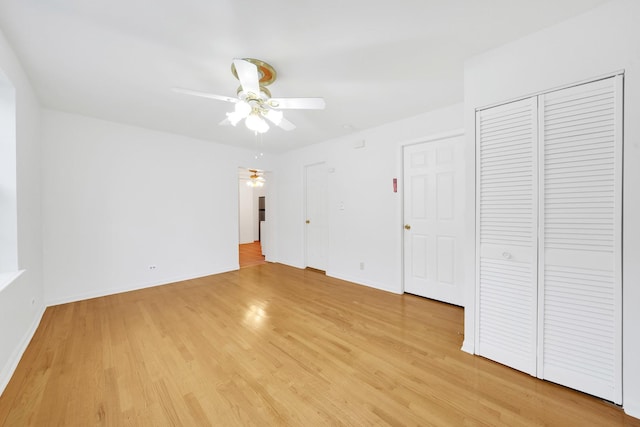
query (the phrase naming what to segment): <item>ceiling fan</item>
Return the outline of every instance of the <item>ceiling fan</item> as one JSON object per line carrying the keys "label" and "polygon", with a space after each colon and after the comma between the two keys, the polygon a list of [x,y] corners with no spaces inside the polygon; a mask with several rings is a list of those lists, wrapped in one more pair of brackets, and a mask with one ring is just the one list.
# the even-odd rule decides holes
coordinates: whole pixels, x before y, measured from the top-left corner
{"label": "ceiling fan", "polygon": [[260,171],[256,169],[250,169],[247,171],[251,172],[251,174],[248,181],[247,180],[247,185],[251,187],[260,187],[264,186],[265,180],[265,179],[262,175],[262,171]]}
{"label": "ceiling fan", "polygon": [[234,59],[231,68],[232,73],[240,82],[240,86],[237,91],[237,98],[182,88],[174,88],[173,90],[180,93],[235,103],[234,111],[226,113],[226,117],[219,125],[235,125],[244,119],[247,127],[257,133],[265,133],[269,128],[268,121],[281,128],[288,131],[295,129],[295,125],[283,116],[282,109],[325,109],[325,102],[323,98],[272,98],[270,92],[266,87],[276,80],[276,71],[272,66],[260,60],[250,58]]}

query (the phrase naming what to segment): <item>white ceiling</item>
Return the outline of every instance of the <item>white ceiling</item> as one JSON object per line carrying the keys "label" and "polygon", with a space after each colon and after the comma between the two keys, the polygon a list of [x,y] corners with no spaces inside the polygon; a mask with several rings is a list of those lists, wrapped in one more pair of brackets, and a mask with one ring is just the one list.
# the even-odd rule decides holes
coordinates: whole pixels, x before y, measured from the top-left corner
{"label": "white ceiling", "polygon": [[463,101],[463,67],[465,59],[592,8],[607,0],[405,0],[387,1],[355,0],[274,0],[267,2],[248,0],[0,0],[0,26],[19,57],[43,105],[47,107],[253,149],[257,143],[253,134],[241,125],[235,128],[217,125],[233,107],[225,102],[188,96],[170,91],[173,86],[234,96],[238,83],[229,70],[233,57],[259,58],[273,65],[279,77],[269,88],[274,97],[325,97],[327,108],[321,111],[286,111],[285,116],[299,127],[290,133],[273,127],[263,138],[264,151],[279,152],[329,139]]}

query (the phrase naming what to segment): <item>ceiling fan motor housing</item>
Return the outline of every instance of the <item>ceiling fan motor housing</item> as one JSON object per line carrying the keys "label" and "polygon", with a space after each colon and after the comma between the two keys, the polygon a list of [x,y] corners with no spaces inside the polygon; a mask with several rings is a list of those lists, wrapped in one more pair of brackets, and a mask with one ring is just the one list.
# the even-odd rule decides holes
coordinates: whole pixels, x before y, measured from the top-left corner
{"label": "ceiling fan motor housing", "polygon": [[[277,79],[277,74],[274,68],[269,64],[263,61],[257,59],[251,58],[243,58],[243,60],[249,62],[257,66],[259,77],[259,82],[262,91],[263,86],[267,86],[273,83]],[[232,73],[236,79],[239,79],[235,65],[232,62],[231,69]]]}
{"label": "ceiling fan motor housing", "polygon": [[283,117],[282,109],[325,109],[324,98],[272,98],[270,91],[265,87],[275,82],[277,75],[275,70],[269,63],[253,58],[244,58],[242,59],[234,59],[231,66],[231,72],[241,84],[237,91],[237,98],[229,97],[186,89],[175,88],[176,91],[187,94],[221,100],[235,104],[234,111],[226,113],[227,118],[220,122],[221,126],[229,124],[235,126],[243,119],[247,128],[257,133],[265,133],[269,128],[268,121],[282,129],[288,131],[295,129],[295,125]]}

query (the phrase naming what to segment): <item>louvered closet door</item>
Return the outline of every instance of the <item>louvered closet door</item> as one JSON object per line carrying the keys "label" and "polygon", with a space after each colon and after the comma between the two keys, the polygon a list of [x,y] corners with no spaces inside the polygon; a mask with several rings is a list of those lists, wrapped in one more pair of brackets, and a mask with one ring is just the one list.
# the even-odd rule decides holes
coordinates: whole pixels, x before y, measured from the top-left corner
{"label": "louvered closet door", "polygon": [[539,351],[538,376],[619,403],[621,399],[621,261],[622,75],[540,96],[540,120],[542,172],[540,178],[540,248]]}
{"label": "louvered closet door", "polygon": [[537,100],[532,98],[477,112],[476,122],[477,154],[477,271],[476,350],[478,354],[533,375],[536,371],[537,253]]}

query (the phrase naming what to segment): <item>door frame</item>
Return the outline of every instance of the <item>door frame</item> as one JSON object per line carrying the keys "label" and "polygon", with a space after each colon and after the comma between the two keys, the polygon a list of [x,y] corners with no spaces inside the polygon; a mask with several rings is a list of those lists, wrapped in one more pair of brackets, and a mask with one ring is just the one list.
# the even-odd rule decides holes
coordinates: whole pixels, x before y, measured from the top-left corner
{"label": "door frame", "polygon": [[405,213],[404,209],[405,203],[405,184],[404,180],[405,170],[404,157],[405,147],[426,143],[435,142],[465,135],[464,128],[459,128],[454,130],[435,134],[425,137],[411,140],[400,143],[399,150],[399,168],[400,176],[398,180],[400,184],[398,191],[400,194],[400,223],[398,229],[400,236],[400,263],[401,293],[405,293],[405,257],[406,255],[404,250],[406,234],[404,231],[404,223]]}
{"label": "door frame", "polygon": [[[260,169],[261,170],[266,182],[265,193],[265,219],[266,223],[264,229],[262,229],[262,234],[267,241],[261,240],[262,251],[267,261],[272,262],[277,262],[275,237],[276,205],[273,201],[276,197],[276,179],[275,172],[271,170]],[[238,197],[238,202],[236,207],[238,236],[236,250],[238,252],[238,246],[240,243],[240,208],[239,204],[240,192],[240,183],[246,183],[247,179],[244,173],[250,169],[259,169],[258,167],[238,166],[237,168],[236,179],[238,183],[236,190]]]}

